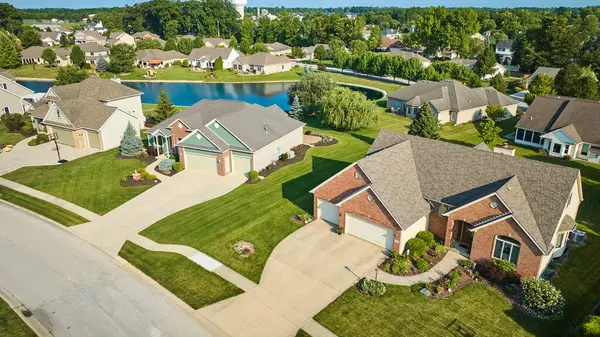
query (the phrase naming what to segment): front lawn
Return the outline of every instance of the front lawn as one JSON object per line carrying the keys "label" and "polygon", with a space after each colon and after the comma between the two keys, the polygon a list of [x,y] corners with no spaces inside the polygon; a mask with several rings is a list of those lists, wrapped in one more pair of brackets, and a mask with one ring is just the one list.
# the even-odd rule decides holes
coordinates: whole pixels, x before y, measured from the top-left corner
{"label": "front lawn", "polygon": [[219,276],[205,269],[182,255],[175,253],[149,251],[127,240],[119,252],[120,256],[149,276],[193,308],[198,309],[203,307],[243,293],[243,291]]}
{"label": "front lawn", "polygon": [[47,201],[25,194],[3,186],[0,186],[0,199],[27,209],[59,223],[67,227],[69,227],[90,221],[72,212]]}
{"label": "front lawn", "polygon": [[125,188],[120,186],[120,178],[146,165],[136,159],[116,159],[115,154],[119,151],[115,149],[86,156],[61,165],[28,167],[23,167],[2,177],[63,199],[101,215],[106,213],[138,195],[150,187],[146,186]]}
{"label": "front lawn", "polygon": [[339,336],[479,336],[499,337],[504,336],[533,336],[540,332],[530,327],[531,319],[515,309],[501,293],[484,285],[472,284],[448,297],[440,300],[430,300],[421,295],[414,295],[407,286],[387,285],[387,293],[379,297],[370,297],[360,294],[353,286],[325,309],[315,316],[315,320]]}
{"label": "front lawn", "polygon": [[58,71],[58,67],[51,67],[47,65],[43,65],[25,64],[27,65],[22,65],[17,68],[9,70],[15,77],[34,78],[40,78],[55,79],[57,75]]}
{"label": "front lawn", "polygon": [[403,87],[400,84],[382,81],[344,74],[329,72],[327,73],[334,81],[339,82],[351,84],[356,84],[360,85],[369,86],[381,89],[385,91],[389,94]]}
{"label": "front lawn", "polygon": [[29,327],[13,310],[1,297],[0,299],[0,336],[11,337],[35,337],[36,335]]}
{"label": "front lawn", "polygon": [[15,132],[9,132],[8,128],[3,124],[5,123],[0,122],[0,147],[2,148],[7,145],[14,145],[25,138],[21,133]]}

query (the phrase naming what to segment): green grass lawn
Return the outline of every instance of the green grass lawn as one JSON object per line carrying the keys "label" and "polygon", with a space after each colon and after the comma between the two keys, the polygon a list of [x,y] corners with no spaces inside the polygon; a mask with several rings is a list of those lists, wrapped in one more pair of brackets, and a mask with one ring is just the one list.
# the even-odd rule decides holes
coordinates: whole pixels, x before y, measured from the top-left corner
{"label": "green grass lawn", "polygon": [[14,190],[0,185],[0,199],[30,210],[34,212],[68,227],[87,222],[90,221],[70,211],[46,201]]}
{"label": "green grass lawn", "polygon": [[120,178],[146,165],[136,159],[115,159],[116,150],[110,150],[83,157],[61,165],[49,166],[23,167],[2,177],[63,199],[99,214],[104,214],[117,207],[146,190],[149,186],[137,187],[120,187]]}
{"label": "green grass lawn", "polygon": [[118,254],[126,260],[159,283],[194,309],[198,309],[203,307],[243,293],[243,291],[219,276],[208,271],[184,256],[176,253],[156,252],[147,250],[127,240]]}
{"label": "green grass lawn", "polygon": [[[408,336],[487,336],[491,337],[512,336],[534,336],[540,332],[534,327],[530,327],[531,319],[513,308],[509,301],[498,291],[480,284],[473,284],[442,300],[430,300],[421,295],[413,295],[408,287],[388,285],[386,294],[380,297],[369,297],[361,294],[352,286],[335,301],[317,315],[314,319],[339,336]],[[461,329],[463,333],[457,333],[456,329]]]}
{"label": "green grass lawn", "polygon": [[[144,103],[142,106],[143,112],[146,118],[154,116],[154,111],[157,107],[157,104],[151,104]],[[187,107],[183,106],[175,106],[178,112],[185,109]],[[144,139],[144,137],[141,138]]]}
{"label": "green grass lawn", "polygon": [[5,301],[0,298],[0,336],[7,337],[35,337],[36,335],[29,327],[13,310]]}
{"label": "green grass lawn", "polygon": [[0,122],[0,147],[2,147],[8,145],[14,145],[25,138],[21,133],[9,132],[4,123]]}
{"label": "green grass lawn", "polygon": [[9,70],[15,77],[43,78],[52,79],[56,78],[58,71],[58,67],[51,67],[47,65],[37,65],[30,64],[26,65],[22,65],[17,68]]}
{"label": "green grass lawn", "polygon": [[355,76],[329,72],[328,74],[337,82],[341,82],[346,83],[355,84],[374,87],[384,90],[389,94],[403,87],[399,84],[382,81],[364,78]]}
{"label": "green grass lawn", "polygon": [[311,337],[311,335],[302,329],[301,329],[296,333],[295,337]]}

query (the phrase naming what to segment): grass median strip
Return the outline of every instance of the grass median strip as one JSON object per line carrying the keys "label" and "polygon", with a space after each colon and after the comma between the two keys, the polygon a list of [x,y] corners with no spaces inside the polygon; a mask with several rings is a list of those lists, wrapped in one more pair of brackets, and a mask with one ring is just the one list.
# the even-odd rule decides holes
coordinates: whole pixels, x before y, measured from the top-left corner
{"label": "grass median strip", "polygon": [[61,207],[41,199],[28,195],[0,185],[0,199],[1,199],[15,205],[22,207],[59,223],[67,227],[73,226],[88,222],[89,220]]}
{"label": "grass median strip", "polygon": [[35,337],[36,335],[27,325],[13,310],[5,301],[0,298],[0,336],[13,337]]}
{"label": "grass median strip", "polygon": [[219,276],[203,268],[187,258],[177,253],[163,252],[158,252],[147,250],[127,240],[118,254],[137,268],[156,281],[194,309],[198,309],[203,307],[243,293],[243,291]]}

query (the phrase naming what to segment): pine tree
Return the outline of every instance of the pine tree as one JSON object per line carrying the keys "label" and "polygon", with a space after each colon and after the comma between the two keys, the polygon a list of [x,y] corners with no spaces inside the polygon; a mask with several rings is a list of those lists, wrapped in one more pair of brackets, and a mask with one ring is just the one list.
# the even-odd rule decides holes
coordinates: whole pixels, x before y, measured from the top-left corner
{"label": "pine tree", "polygon": [[233,34],[230,38],[229,47],[230,48],[238,50],[239,49],[239,45],[237,40],[235,36]]}
{"label": "pine tree", "polygon": [[129,121],[126,128],[122,139],[120,145],[121,155],[125,157],[133,157],[143,152],[144,146],[139,134]]}
{"label": "pine tree", "polygon": [[433,139],[440,139],[439,130],[439,123],[430,106],[428,101],[423,106],[419,109],[417,117],[411,124],[409,130],[408,134]]}
{"label": "pine tree", "polygon": [[75,45],[71,50],[70,59],[73,65],[74,65],[80,68],[84,66],[85,61],[85,57],[83,52],[79,46]]}
{"label": "pine tree", "polygon": [[98,57],[98,58],[96,61],[96,70],[99,72],[105,72],[108,68],[109,65],[107,61],[102,57]]}
{"label": "pine tree", "polygon": [[223,59],[220,57],[218,57],[214,62],[214,67],[213,65],[214,70],[223,70]]}
{"label": "pine tree", "polygon": [[493,119],[487,117],[480,125],[480,133],[483,140],[486,144],[492,144],[494,145],[500,141],[500,137],[499,135],[502,129],[496,125]]}
{"label": "pine tree", "polygon": [[291,109],[289,112],[289,116],[294,119],[299,120],[302,114],[302,108],[300,104],[299,99],[297,95],[295,95],[294,98],[291,108]]}
{"label": "pine tree", "polygon": [[176,113],[176,110],[169,98],[168,95],[164,89],[161,89],[158,98],[158,105],[155,111],[154,119],[155,119],[157,123],[162,122]]}
{"label": "pine tree", "polygon": [[9,37],[4,33],[0,30],[0,68],[15,68],[21,65],[20,57],[15,46]]}

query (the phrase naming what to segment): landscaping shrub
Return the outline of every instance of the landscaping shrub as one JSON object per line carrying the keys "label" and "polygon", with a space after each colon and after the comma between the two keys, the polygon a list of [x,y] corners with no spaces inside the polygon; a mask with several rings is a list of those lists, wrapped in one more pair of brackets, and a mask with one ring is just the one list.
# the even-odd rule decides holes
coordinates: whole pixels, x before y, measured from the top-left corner
{"label": "landscaping shrub", "polygon": [[20,129],[21,133],[27,136],[29,136],[35,134],[36,132],[32,123],[30,114],[28,113],[27,113],[22,116],[21,121],[21,125]]}
{"label": "landscaping shrub", "polygon": [[365,278],[364,278],[359,281],[359,289],[364,292],[372,296],[379,296],[383,295],[386,291],[386,289],[385,284],[380,282],[376,282],[373,280]]}
{"label": "landscaping shrub", "polygon": [[168,158],[174,160],[176,159],[174,154],[170,154]]}
{"label": "landscaping shrub", "polygon": [[557,289],[548,281],[536,279],[528,279],[522,281],[522,304],[544,318],[553,320],[562,318],[565,301],[560,291]]}
{"label": "landscaping shrub", "polygon": [[411,263],[408,257],[404,256],[405,255],[400,255],[399,257],[392,259],[392,272],[396,274],[400,273],[404,274],[408,273]]}
{"label": "landscaping shrub", "polygon": [[567,160],[571,160],[571,156],[569,155],[565,155],[563,158],[563,159],[569,161]]}
{"label": "landscaping shrub", "polygon": [[448,249],[443,245],[436,245],[434,251],[436,257],[440,257],[446,253]]}
{"label": "landscaping shrub", "polygon": [[175,162],[175,160],[170,159],[166,158],[168,159],[164,159],[159,162],[158,167],[159,170],[162,171],[172,170]]}
{"label": "landscaping shrub", "polygon": [[23,124],[21,115],[16,113],[11,113],[3,115],[3,121],[5,125],[10,132],[15,132],[19,130]]}
{"label": "landscaping shrub", "polygon": [[429,265],[427,261],[424,259],[419,259],[414,263],[416,268],[421,272],[425,272],[429,269]]}
{"label": "landscaping shrub", "polygon": [[516,267],[515,264],[509,261],[502,260],[498,259],[494,259],[494,265],[504,272],[507,273],[511,273],[515,272]]}
{"label": "landscaping shrub", "polygon": [[459,277],[459,273],[456,269],[450,276],[450,278],[447,283],[447,287],[450,289],[452,289],[456,287]]}
{"label": "landscaping shrub", "polygon": [[422,239],[418,238],[412,238],[407,241],[406,246],[407,251],[409,251],[410,255],[419,257],[422,256],[425,252],[427,248],[427,244]]}
{"label": "landscaping shrub", "polygon": [[467,259],[463,260],[461,260],[459,261],[459,265],[465,268],[467,268],[472,269],[475,263],[475,261]]}
{"label": "landscaping shrub", "polygon": [[423,283],[417,283],[419,284],[414,284],[410,286],[410,289],[413,294],[418,295],[424,296],[421,292],[420,294],[420,290],[426,287],[427,286]]}
{"label": "landscaping shrub", "polygon": [[257,171],[255,170],[250,170],[248,174],[250,182],[251,181],[257,181],[259,176]]}
{"label": "landscaping shrub", "polygon": [[286,153],[284,153],[280,155],[279,159],[284,162],[288,160],[289,158],[288,154]]}
{"label": "landscaping shrub", "polygon": [[85,63],[83,66],[83,69],[89,70],[91,69],[91,65],[89,63]]}
{"label": "landscaping shrub", "polygon": [[433,248],[435,245],[436,244],[433,233],[425,230],[417,233],[416,237],[419,238],[425,242],[427,246]]}
{"label": "landscaping shrub", "polygon": [[584,323],[583,328],[583,330],[584,336],[589,337],[595,337],[600,336],[600,316],[592,316]]}
{"label": "landscaping shrub", "polygon": [[306,135],[312,135],[312,131],[310,130],[308,130],[303,133]]}
{"label": "landscaping shrub", "polygon": [[36,139],[38,143],[44,143],[49,142],[49,136],[46,134],[37,134]]}
{"label": "landscaping shrub", "polygon": [[523,110],[519,109],[517,109],[516,115],[519,119],[520,118],[526,113]]}
{"label": "landscaping shrub", "polygon": [[174,162],[172,166],[173,170],[176,170],[174,171],[178,172],[182,171],[184,167],[182,163],[178,162]]}
{"label": "landscaping shrub", "polygon": [[124,132],[123,137],[120,143],[120,147],[121,155],[125,157],[134,157],[144,151],[144,146],[139,134],[129,121],[128,124]]}

